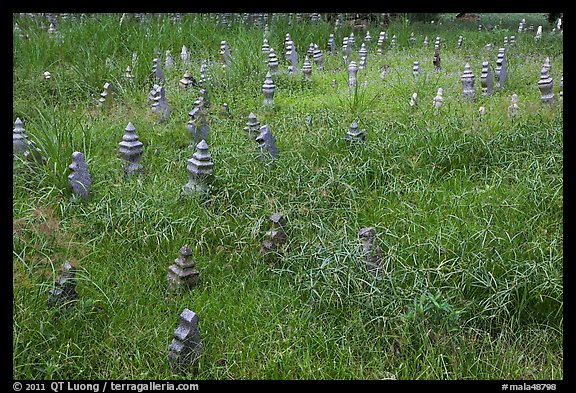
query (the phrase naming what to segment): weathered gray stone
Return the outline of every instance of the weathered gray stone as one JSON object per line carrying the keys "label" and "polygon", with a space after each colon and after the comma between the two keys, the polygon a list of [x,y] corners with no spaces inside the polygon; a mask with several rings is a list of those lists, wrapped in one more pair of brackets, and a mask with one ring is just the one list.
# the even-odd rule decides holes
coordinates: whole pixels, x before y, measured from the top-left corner
{"label": "weathered gray stone", "polygon": [[461,81],[463,86],[463,95],[464,99],[474,101],[476,98],[476,94],[474,88],[475,77],[472,72],[468,63],[466,63],[465,67],[464,72],[461,77]]}
{"label": "weathered gray stone", "polygon": [[413,76],[416,78],[420,76],[422,72],[421,69],[419,62],[420,61],[414,61],[413,64]]}
{"label": "weathered gray stone", "polygon": [[164,82],[164,74],[159,62],[158,58],[153,58],[152,74],[154,82],[154,83],[161,84]]}
{"label": "weathered gray stone", "polygon": [[259,135],[255,139],[259,145],[258,149],[259,153],[259,160],[263,162],[272,159],[278,159],[278,149],[276,145],[276,139],[271,133],[269,124],[264,126],[260,127],[260,131]]}
{"label": "weathered gray stone", "polygon": [[80,152],[77,151],[72,153],[72,162],[68,168],[74,172],[68,175],[68,184],[75,196],[79,198],[84,199],[89,196],[91,185],[91,176],[88,170],[88,166],[84,159],[84,155]]}
{"label": "weathered gray stone", "polygon": [[143,151],[143,143],[139,139],[134,126],[130,121],[125,129],[125,133],[120,144],[119,152],[121,157],[128,164],[123,167],[126,174],[129,175],[143,173],[143,167],[140,162]]}
{"label": "weathered gray stone", "polygon": [[492,94],[493,84],[493,79],[489,64],[486,60],[482,65],[481,76],[482,96],[489,96]]}
{"label": "weathered gray stone", "polygon": [[511,118],[512,117],[518,114],[519,110],[518,102],[518,98],[517,94],[513,94],[511,98],[511,104],[508,108],[508,114]]}
{"label": "weathered gray stone", "polygon": [[184,66],[188,66],[190,63],[190,55],[185,45],[183,45],[181,52],[180,57],[184,65]]}
{"label": "weathered gray stone", "polygon": [[343,60],[345,65],[348,65],[350,61],[350,57],[351,51],[350,47],[348,44],[349,37],[344,37],[343,40],[342,50],[343,56]]}
{"label": "weathered gray stone", "polygon": [[214,178],[213,169],[214,164],[208,151],[208,145],[204,139],[196,146],[196,150],[191,159],[188,159],[188,163],[187,168],[189,179],[188,183],[183,188],[183,193],[187,195],[198,194],[208,194]]}
{"label": "weathered gray stone", "polygon": [[26,131],[23,126],[23,123],[19,117],[15,120],[15,127],[13,130],[13,155],[19,154],[23,154],[28,151],[28,139],[26,133]]}
{"label": "weathered gray stone", "polygon": [[357,83],[357,76],[358,68],[355,62],[351,61],[348,67],[348,81],[349,91],[351,91],[355,90]]}
{"label": "weathered gray stone", "polygon": [[274,75],[278,73],[279,62],[277,57],[273,48],[270,48],[270,50],[268,56],[268,61],[269,73],[270,75]]}
{"label": "weathered gray stone", "polygon": [[104,109],[108,109],[113,106],[114,100],[113,95],[110,84],[105,82],[103,91],[100,95],[100,97],[98,101],[98,106]]}
{"label": "weathered gray stone", "polygon": [[193,81],[193,77],[192,76],[189,72],[190,71],[186,70],[182,78],[182,79],[179,80],[179,86],[184,89],[188,89],[191,85],[192,86]]}
{"label": "weathered gray stone", "polygon": [[184,245],[179,252],[179,257],[175,259],[174,264],[170,265],[168,269],[167,280],[169,288],[174,291],[179,291],[183,289],[190,288],[197,284],[199,277],[199,272],[195,267],[195,263],[192,257],[192,251],[188,245]]}
{"label": "weathered gray stone", "polygon": [[270,50],[270,46],[267,38],[265,38],[263,39],[263,43],[261,49],[261,50],[264,55],[266,55],[267,62],[268,60],[268,55]]}
{"label": "weathered gray stone", "polygon": [[268,108],[269,109],[273,108],[274,104],[274,96],[275,86],[273,83],[271,72],[269,71],[266,76],[264,84],[262,89],[264,97],[264,104],[263,102],[264,107]]}
{"label": "weathered gray stone", "polygon": [[551,66],[550,59],[551,58],[547,57],[546,58],[543,65],[542,64],[542,68],[547,70],[548,73],[552,72],[551,71]]}
{"label": "weathered gray stone", "polygon": [[506,77],[506,63],[505,48],[499,48],[496,65],[495,72],[496,88],[504,88]]}
{"label": "weathered gray stone", "polygon": [[321,70],[324,69],[324,56],[322,52],[319,48],[315,43],[313,53],[313,60],[317,68]]}
{"label": "weathered gray stone", "polygon": [[436,72],[442,71],[441,70],[441,59],[439,51],[439,48],[436,48],[435,51],[432,61],[433,61],[433,66],[434,66],[433,70]]}
{"label": "weathered gray stone", "polygon": [[538,26],[537,33],[536,31],[535,39],[537,40],[541,39],[542,35],[542,26]]}
{"label": "weathered gray stone", "polygon": [[173,339],[168,350],[168,360],[172,369],[179,372],[197,371],[199,361],[203,352],[203,348],[201,340],[201,336],[198,325],[199,320],[198,315],[186,307],[180,315],[179,321],[179,325],[173,334]]}
{"label": "weathered gray stone", "polygon": [[187,128],[195,146],[203,140],[208,141],[209,131],[209,126],[207,121],[207,117],[204,97],[200,96],[193,104],[193,109],[189,113],[190,119],[187,124]]}
{"label": "weathered gray stone", "polygon": [[[207,60],[203,60],[200,67],[200,78],[198,84],[198,85],[201,89],[205,89],[209,87],[211,80],[211,78],[208,72],[209,70]],[[194,85],[194,80],[193,83]]]}
{"label": "weathered gray stone", "polygon": [[167,102],[165,94],[165,90],[163,86],[159,86],[156,90],[153,99],[152,108],[152,112],[157,114],[160,123],[165,123],[170,113],[170,108]]}
{"label": "weathered gray stone", "polygon": [[412,95],[409,103],[411,107],[416,107],[418,102],[418,96],[416,92],[414,92],[413,95]]}
{"label": "weathered gray stone", "polygon": [[288,69],[290,74],[291,73],[296,73],[298,70],[298,58],[296,49],[294,44],[292,40],[288,40],[286,43],[286,58],[290,64]]}
{"label": "weathered gray stone", "polygon": [[434,99],[434,108],[439,108],[442,106],[443,102],[443,90],[442,88],[438,88],[436,97]]}
{"label": "weathered gray stone", "polygon": [[397,47],[397,40],[396,35],[393,35],[391,41],[390,48],[392,49],[396,49]]}
{"label": "weathered gray stone", "polygon": [[132,71],[130,66],[127,66],[124,75],[127,80],[128,78],[128,81],[133,82],[134,78],[134,77],[131,72]]}
{"label": "weathered gray stone", "polygon": [[174,68],[174,60],[171,54],[171,52],[170,50],[166,50],[165,55],[165,69],[168,71]]}
{"label": "weathered gray stone", "polygon": [[312,80],[311,76],[312,72],[312,66],[309,59],[308,55],[306,55],[304,63],[302,68],[302,72],[304,76],[305,81],[311,82]]}
{"label": "weathered gray stone", "polygon": [[428,36],[425,36],[423,43],[423,47],[428,47],[429,43],[429,41]]}
{"label": "weathered gray stone", "polygon": [[53,307],[65,304],[69,304],[78,297],[78,293],[76,290],[76,281],[75,277],[76,269],[71,265],[69,261],[66,261],[62,266],[62,271],[53,288],[49,292],[47,302],[47,307]]}
{"label": "weathered gray stone", "polygon": [[356,121],[353,121],[349,127],[349,129],[346,133],[345,136],[345,140],[351,142],[364,142],[366,139],[366,130],[358,130],[358,125]]}
{"label": "weathered gray stone", "polygon": [[260,124],[261,124],[257,119],[255,114],[254,113],[250,113],[248,117],[248,120],[246,124],[246,127],[244,127],[245,135],[253,139],[255,139],[259,136],[260,132]]}
{"label": "weathered gray stone", "polygon": [[456,49],[457,47],[457,49],[461,47],[463,41],[463,37],[461,34],[458,39],[457,45]]}
{"label": "weathered gray stone", "polygon": [[553,80],[550,75],[547,68],[543,67],[541,71],[541,76],[539,81],[538,86],[541,92],[541,101],[543,105],[554,105],[555,101],[553,90]]}
{"label": "weathered gray stone", "polygon": [[230,49],[226,41],[222,39],[220,46],[220,54],[223,58],[224,63],[223,67],[229,67],[231,64],[231,56]]}
{"label": "weathered gray stone", "polygon": [[359,230],[358,235],[361,240],[361,245],[360,249],[361,253],[364,258],[367,270],[374,276],[378,276],[382,272],[383,268],[381,251],[379,247],[374,245],[374,240],[376,236],[376,230],[372,226],[367,228],[363,228]]}
{"label": "weathered gray stone", "polygon": [[370,33],[371,32],[367,31],[363,41],[368,44],[371,42],[371,38]]}
{"label": "weathered gray stone", "polygon": [[334,35],[334,33],[330,33],[327,45],[327,48],[328,54],[332,54],[336,52],[336,45]]}
{"label": "weathered gray stone", "polygon": [[49,36],[55,36],[58,32],[54,24],[51,22],[50,24],[47,33],[48,31]]}
{"label": "weathered gray stone", "polygon": [[287,240],[287,236],[284,227],[286,223],[286,218],[282,215],[278,213],[274,213],[270,218],[270,229],[265,233],[263,243],[261,249],[261,255],[266,258],[270,258],[279,255]]}

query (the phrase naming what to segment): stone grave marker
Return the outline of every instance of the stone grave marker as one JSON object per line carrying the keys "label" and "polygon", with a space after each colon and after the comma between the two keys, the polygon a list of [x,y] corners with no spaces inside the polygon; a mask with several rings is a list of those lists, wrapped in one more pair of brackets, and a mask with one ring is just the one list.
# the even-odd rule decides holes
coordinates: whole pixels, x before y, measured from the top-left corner
{"label": "stone grave marker", "polygon": [[492,94],[493,80],[490,68],[489,62],[485,61],[482,65],[481,76],[482,96],[489,96]]}
{"label": "stone grave marker", "polygon": [[91,185],[91,176],[88,170],[88,166],[85,161],[84,156],[81,152],[76,151],[72,153],[72,162],[69,166],[69,169],[73,171],[68,176],[68,184],[76,198],[85,199],[89,196]]}
{"label": "stone grave marker", "polygon": [[518,102],[518,98],[517,94],[513,94],[511,98],[511,104],[508,108],[508,114],[511,118],[512,117],[518,114],[519,109]]}
{"label": "stone grave marker", "polygon": [[351,142],[364,142],[366,139],[366,130],[360,130],[358,129],[358,125],[356,121],[353,121],[350,125],[348,130],[345,135],[345,140]]}
{"label": "stone grave marker", "polygon": [[174,68],[174,60],[171,54],[171,52],[170,50],[166,50],[165,55],[165,69],[168,71]]}
{"label": "stone grave marker", "polygon": [[309,59],[308,55],[306,55],[303,66],[302,67],[302,72],[304,76],[305,81],[311,82],[312,80],[311,76],[312,72],[312,66]]}
{"label": "stone grave marker", "polygon": [[269,71],[266,76],[264,84],[262,89],[264,97],[264,102],[263,104],[265,108],[272,109],[274,106],[274,98],[275,86],[273,83],[271,72]]}
{"label": "stone grave marker", "polygon": [[442,106],[443,102],[443,90],[442,88],[438,88],[436,97],[434,99],[434,108],[439,108]]}
{"label": "stone grave marker", "polygon": [[107,109],[113,106],[114,100],[110,84],[109,83],[105,83],[104,85],[104,89],[102,93],[100,93],[100,97],[98,101],[98,106],[104,109]]}
{"label": "stone grave marker", "polygon": [[76,278],[75,280],[76,269],[71,265],[69,261],[65,261],[62,267],[62,271],[53,288],[48,292],[47,306],[50,308],[60,305],[64,303],[69,304],[78,297],[78,293],[76,290]]}
{"label": "stone grave marker", "polygon": [[358,235],[361,240],[361,246],[360,250],[365,260],[366,268],[372,275],[377,276],[382,269],[382,260],[381,251],[378,247],[374,245],[374,241],[376,234],[376,230],[372,226],[367,228],[363,228],[358,231]]}
{"label": "stone grave marker", "polygon": [[192,251],[186,243],[179,251],[179,257],[175,260],[173,264],[168,267],[167,280],[169,288],[174,291],[179,291],[186,288],[191,288],[197,284],[199,277],[199,272],[195,267],[195,263],[192,257]]}
{"label": "stone grave marker", "polygon": [[475,94],[474,87],[475,77],[472,72],[468,63],[466,63],[464,71],[461,76],[461,80],[463,87],[463,97],[467,100],[474,101],[476,97],[476,92]]}
{"label": "stone grave marker", "polygon": [[123,168],[127,175],[138,174],[143,173],[143,167],[140,162],[143,151],[143,143],[139,139],[134,126],[130,121],[125,129],[125,133],[120,143],[119,152],[121,157],[127,164]]}
{"label": "stone grave marker", "polygon": [[268,58],[269,74],[274,75],[278,73],[279,62],[277,57],[276,56],[273,48],[270,48]]}
{"label": "stone grave marker", "polygon": [[353,91],[356,87],[357,83],[357,76],[358,68],[355,62],[356,61],[351,61],[348,67],[348,81],[349,91]]}
{"label": "stone grave marker", "polygon": [[538,83],[538,86],[541,92],[541,101],[543,105],[553,105],[555,101],[553,90],[553,80],[550,75],[547,68],[543,67],[541,70],[541,74],[540,79]]}
{"label": "stone grave marker", "polygon": [[266,258],[270,258],[275,255],[278,255],[287,240],[287,235],[283,226],[286,224],[286,218],[282,215],[278,213],[274,213],[270,218],[270,229],[265,233],[263,243],[261,249],[261,255]]}
{"label": "stone grave marker", "polygon": [[504,88],[506,77],[506,65],[505,48],[499,48],[496,64],[495,72],[496,88],[500,89]]}
{"label": "stone grave marker", "polygon": [[313,60],[315,64],[318,69],[323,70],[324,68],[324,56],[322,52],[319,48],[317,44],[314,45],[313,56]]}
{"label": "stone grave marker", "polygon": [[244,127],[245,135],[255,140],[258,136],[260,133],[260,124],[261,124],[257,119],[255,114],[251,112],[248,117],[248,120],[246,124],[246,127]]}
{"label": "stone grave marker", "polygon": [[260,127],[260,131],[259,135],[255,139],[259,146],[259,160],[263,162],[269,159],[278,159],[278,149],[276,145],[276,139],[271,133],[269,124],[264,126]]}
{"label": "stone grave marker", "polygon": [[214,165],[212,161],[211,156],[208,151],[208,145],[204,139],[196,145],[196,150],[191,159],[188,159],[188,164],[186,168],[188,172],[189,180],[187,184],[183,186],[183,193],[187,195],[198,194],[207,194],[214,179],[213,170]]}
{"label": "stone grave marker", "polygon": [[179,318],[179,325],[173,334],[173,339],[168,350],[168,360],[172,369],[181,372],[185,372],[189,370],[193,371],[197,370],[200,358],[203,352],[203,348],[198,324],[199,320],[197,314],[185,307]]}

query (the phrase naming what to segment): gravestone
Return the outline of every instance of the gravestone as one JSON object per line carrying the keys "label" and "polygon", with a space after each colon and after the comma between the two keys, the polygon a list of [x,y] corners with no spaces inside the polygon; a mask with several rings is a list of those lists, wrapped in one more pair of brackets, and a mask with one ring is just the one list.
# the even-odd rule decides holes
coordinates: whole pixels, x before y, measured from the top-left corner
{"label": "gravestone", "polygon": [[57,30],[55,26],[51,21],[50,24],[47,33],[48,31],[49,36],[53,37],[54,36],[57,34]]}
{"label": "gravestone", "polygon": [[[306,54],[310,57],[312,57],[313,56],[314,44],[312,41],[309,45],[308,49]],[[294,45],[293,42],[292,45]]]}
{"label": "gravestone", "polygon": [[168,360],[172,369],[179,372],[196,371],[198,367],[199,360],[203,351],[200,332],[198,326],[198,318],[197,314],[185,307],[179,318],[179,325],[173,334],[173,339],[168,350]]}
{"label": "gravestone", "polygon": [[348,44],[349,37],[344,37],[343,40],[342,50],[343,56],[343,60],[345,65],[348,65],[350,61],[350,57],[351,51],[350,47]]}
{"label": "gravestone", "polygon": [[230,49],[226,41],[222,39],[221,43],[220,48],[221,49],[220,54],[223,58],[224,63],[223,67],[229,67],[231,64],[231,56]]}
{"label": "gravestone", "polygon": [[409,38],[409,42],[410,46],[414,46],[416,42],[416,39],[413,32],[412,31]]}
{"label": "gravestone", "polygon": [[165,55],[165,69],[168,71],[174,68],[174,60],[171,54],[171,52],[170,50],[166,50]]}
{"label": "gravestone", "polygon": [[179,257],[175,260],[173,264],[168,267],[167,280],[169,288],[174,291],[179,291],[186,288],[191,288],[197,284],[199,277],[199,272],[195,267],[195,263],[192,257],[192,251],[186,243],[179,251]]}
{"label": "gravestone", "polygon": [[368,53],[365,43],[363,43],[362,42],[361,47],[358,53],[360,58],[365,57],[367,57]]}
{"label": "gravestone", "polygon": [[496,64],[495,72],[496,88],[504,88],[506,77],[506,65],[505,48],[499,48]]}
{"label": "gravestone", "polygon": [[193,78],[191,74],[190,74],[188,70],[186,70],[182,78],[182,79],[179,80],[179,86],[184,89],[188,89],[192,84],[193,82]]}
{"label": "gravestone", "polygon": [[396,35],[393,35],[391,41],[390,48],[392,49],[396,49],[397,46],[397,42]]}
{"label": "gravestone", "polygon": [[366,139],[366,130],[360,130],[358,129],[358,125],[356,121],[353,121],[350,125],[348,130],[345,135],[345,140],[351,142],[364,142]]}
{"label": "gravestone", "polygon": [[193,105],[193,109],[189,113],[190,119],[187,124],[187,128],[191,137],[195,146],[203,140],[208,141],[209,127],[207,121],[206,109],[205,104],[205,99],[201,96],[195,101]]}
{"label": "gravestone", "polygon": [[62,271],[53,288],[48,292],[47,306],[51,308],[65,303],[69,304],[69,302],[74,300],[78,297],[78,293],[76,290],[76,278],[75,280],[76,269],[71,265],[69,261],[66,261],[62,266]]}
{"label": "gravestone", "polygon": [[160,67],[158,58],[154,58],[153,61],[152,72],[154,83],[161,84],[164,82],[164,74],[162,68]]}
{"label": "gravestone", "polygon": [[432,61],[433,61],[433,66],[434,66],[433,70],[436,72],[442,71],[441,70],[441,60],[439,50],[440,49],[436,48],[435,51]]}
{"label": "gravestone", "polygon": [[205,140],[201,140],[196,146],[196,150],[191,159],[188,159],[188,164],[186,168],[188,172],[189,180],[187,184],[183,186],[183,193],[187,195],[198,194],[207,194],[214,179],[213,170],[214,165],[211,159],[211,156],[208,151],[208,146]]}
{"label": "gravestone", "polygon": [[423,43],[423,47],[428,47],[429,43],[429,41],[428,36],[425,36]]}
{"label": "gravestone", "polygon": [[486,108],[484,106],[480,106],[478,112],[480,116],[481,116],[485,115],[486,111]]}
{"label": "gravestone", "polygon": [[508,46],[508,38],[506,35],[504,38],[503,46],[506,46],[504,47]]}
{"label": "gravestone", "polygon": [[[198,84],[199,88],[205,89],[209,86],[211,79],[208,73],[208,67],[207,60],[203,59],[200,68],[200,78]],[[195,81],[193,79],[192,84],[195,85]]]}
{"label": "gravestone", "polygon": [[128,164],[122,168],[128,176],[129,175],[143,173],[143,167],[140,163],[141,157],[143,152],[142,143],[139,139],[134,126],[130,121],[125,129],[125,133],[120,144],[119,152],[121,157]]}
{"label": "gravestone", "polygon": [[381,31],[378,38],[377,43],[377,52],[378,54],[382,54],[383,53],[383,49],[384,39],[386,33],[383,31]]}
{"label": "gravestone", "polygon": [[551,65],[549,57],[546,57],[546,58],[543,65],[542,66],[543,69],[546,69],[550,74],[551,69]]}
{"label": "gravestone", "polygon": [[439,108],[442,106],[443,102],[443,90],[442,88],[438,88],[436,97],[434,99],[434,108]]}
{"label": "gravestone", "polygon": [[334,33],[330,33],[327,45],[327,50],[329,54],[334,54],[332,53],[336,52],[336,45],[334,37]]}
{"label": "gravestone", "polygon": [[536,40],[540,40],[542,36],[542,26],[538,26],[538,27],[535,37]]}
{"label": "gravestone", "polygon": [[441,47],[441,40],[439,36],[437,36],[435,40],[435,45],[434,43],[435,50],[438,49],[438,51]]}
{"label": "gravestone", "polygon": [[278,73],[279,62],[277,57],[276,56],[273,48],[270,48],[268,58],[269,74],[273,75]]}
{"label": "gravestone", "polygon": [[111,89],[111,87],[109,83],[105,83],[104,85],[104,89],[102,93],[100,93],[100,97],[98,101],[98,106],[104,109],[108,109],[112,106],[114,101],[113,96]]}
{"label": "gravestone", "polygon": [[349,36],[348,39],[348,46],[351,50],[355,48],[355,39],[354,32],[352,31]]}
{"label": "gravestone", "polygon": [[319,48],[315,43],[313,53],[313,60],[317,68],[321,70],[324,69],[324,56],[322,52]]}
{"label": "gravestone", "polygon": [[417,106],[418,98],[417,94],[418,93],[414,92],[410,99],[410,101],[409,103],[411,107],[415,107]]}
{"label": "gravestone", "polygon": [[457,45],[456,49],[457,47],[457,49],[461,47],[463,41],[463,37],[461,34],[458,39]]}
{"label": "gravestone", "polygon": [[72,163],[69,165],[69,169],[73,171],[68,176],[68,184],[72,191],[75,197],[83,199],[87,198],[89,194],[91,186],[91,176],[88,170],[88,166],[84,159],[84,155],[80,152],[76,151],[72,153]]}
{"label": "gravestone", "polygon": [[414,61],[413,64],[413,75],[414,77],[418,77],[421,73],[421,68],[419,62],[420,61]]}
{"label": "gravestone", "polygon": [[358,67],[357,67],[355,62],[351,61],[348,67],[348,81],[349,91],[353,91],[356,87],[357,83],[357,77]]}
{"label": "gravestone", "polygon": [[268,259],[278,254],[286,243],[287,237],[284,227],[286,223],[286,218],[280,214],[274,213],[270,218],[270,229],[265,233],[263,243],[261,249],[261,255]]}
{"label": "gravestone", "polygon": [[189,66],[190,62],[190,55],[185,45],[183,45],[181,52],[180,57],[185,67]]}
{"label": "gravestone", "polygon": [[268,42],[267,38],[265,38],[263,39],[263,43],[261,49],[261,50],[264,55],[266,55],[266,59],[268,59],[268,55],[270,50],[270,46]]}
{"label": "gravestone", "polygon": [[132,71],[130,66],[127,66],[125,72],[124,76],[128,81],[133,82],[134,78],[135,77],[131,74],[131,70]]}
{"label": "gravestone", "polygon": [[260,131],[259,135],[255,139],[259,146],[259,160],[263,162],[269,159],[278,159],[278,149],[276,145],[276,138],[271,134],[269,125],[265,125],[260,127]]}
{"label": "gravestone", "polygon": [[163,86],[159,86],[156,90],[156,94],[153,99],[152,112],[157,114],[159,118],[159,123],[165,123],[170,113],[170,108],[167,103],[165,94],[165,90]]}
{"label": "gravestone", "polygon": [[361,240],[361,245],[360,249],[361,253],[365,260],[366,268],[372,275],[377,276],[382,269],[382,260],[381,251],[378,247],[374,245],[374,241],[376,234],[376,230],[372,226],[367,228],[363,228],[359,230],[358,235]]}
{"label": "gravestone", "polygon": [[543,105],[553,105],[555,101],[553,90],[553,80],[550,75],[547,68],[543,67],[541,70],[541,74],[540,79],[538,83],[538,86],[541,92],[541,101]]}
{"label": "gravestone", "polygon": [[519,109],[518,102],[518,98],[517,94],[513,94],[511,98],[511,104],[508,108],[508,114],[511,118],[512,117],[518,114]]}
{"label": "gravestone", "polygon": [[513,34],[510,38],[510,45],[514,45],[515,43],[515,37]]}
{"label": "gravestone", "polygon": [[51,78],[51,73],[49,71],[45,71],[43,74],[44,81],[45,80],[50,80]]}
{"label": "gravestone", "polygon": [[560,87],[562,88],[559,93],[559,100],[562,101],[563,99],[563,74],[562,72],[560,83]]}
{"label": "gravestone", "polygon": [[13,130],[13,155],[22,154],[26,153],[28,150],[28,139],[26,133],[26,131],[23,126],[23,123],[18,116],[15,122],[15,127]]}
{"label": "gravestone", "polygon": [[492,76],[489,63],[486,60],[482,65],[481,76],[482,96],[490,96],[492,93],[492,89],[493,85]]}
{"label": "gravestone", "polygon": [[475,94],[474,87],[475,77],[472,72],[468,63],[466,63],[464,71],[461,77],[461,81],[463,86],[463,95],[464,99],[474,101],[476,97],[476,92]]}
{"label": "gravestone", "polygon": [[371,42],[371,38],[370,33],[371,32],[367,31],[365,37],[364,36],[364,41],[365,43],[369,43]]}
{"label": "gravestone", "polygon": [[525,29],[525,22],[523,19],[519,24],[518,30],[517,31],[518,33],[522,33]]}
{"label": "gravestone", "polygon": [[286,58],[287,58],[290,65],[288,66],[289,73],[294,73],[298,72],[298,58],[296,48],[292,40],[289,40],[286,44]]}
{"label": "gravestone", "polygon": [[264,84],[262,89],[264,97],[264,101],[263,104],[265,108],[272,109],[274,105],[274,96],[275,86],[273,83],[271,72],[269,71],[266,76]]}
{"label": "gravestone", "polygon": [[253,139],[255,139],[259,136],[260,132],[260,124],[261,124],[257,119],[255,114],[251,112],[248,117],[248,120],[246,124],[246,127],[244,127],[245,135]]}
{"label": "gravestone", "polygon": [[304,63],[302,68],[302,72],[304,76],[305,81],[311,82],[312,80],[311,76],[312,70],[312,66],[309,59],[308,55],[306,55]]}

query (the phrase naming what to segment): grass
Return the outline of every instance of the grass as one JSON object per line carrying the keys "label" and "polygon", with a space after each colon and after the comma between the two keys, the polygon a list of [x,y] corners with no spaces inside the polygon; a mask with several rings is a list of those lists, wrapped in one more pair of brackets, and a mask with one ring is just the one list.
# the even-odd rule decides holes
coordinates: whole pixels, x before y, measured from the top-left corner
{"label": "grass", "polygon": [[[44,18],[14,17],[29,39],[14,38],[13,118],[21,117],[28,135],[49,159],[44,167],[15,161],[13,186],[13,378],[17,379],[541,379],[563,379],[563,104],[542,108],[537,83],[544,58],[550,56],[552,78],[559,82],[563,67],[563,35],[551,35],[544,14],[481,15],[481,23],[499,26],[477,33],[477,23],[453,21],[445,14],[441,24],[392,22],[385,31],[397,35],[400,48],[376,55],[376,42],[381,26],[368,26],[372,36],[367,67],[359,71],[356,91],[349,93],[346,69],[339,54],[325,56],[325,71],[313,70],[310,84],[300,75],[288,75],[282,55],[285,32],[290,32],[302,64],[310,41],[323,48],[334,27],[325,22],[288,24],[286,17],[271,18],[269,42],[279,56],[281,73],[275,77],[274,110],[263,110],[261,89],[267,69],[261,50],[263,27],[247,27],[235,17],[227,28],[217,26],[214,15],[185,14],[181,23],[171,23],[165,15],[119,24],[120,15],[102,14],[76,20],[60,20],[58,37],[49,37],[39,24]],[[182,198],[187,161],[192,155],[186,121],[199,90],[183,91],[177,85],[185,70],[178,57],[183,44],[191,52],[190,72],[198,79],[201,60],[208,61],[211,80],[210,133],[208,142],[216,177],[209,199]],[[175,374],[167,364],[167,350],[184,307],[198,313],[204,350],[197,373]],[[152,58],[170,49],[177,69],[165,70],[167,99],[172,111],[166,124],[159,124],[147,104]],[[178,295],[171,294],[166,285],[167,269],[185,243],[190,245],[201,278],[197,287]],[[480,68],[486,59],[494,68],[498,44],[514,33],[518,42],[507,50],[508,74],[507,87],[486,98],[480,95]],[[78,268],[78,300],[70,307],[46,309],[46,297],[66,259]],[[124,178],[118,145],[130,120],[143,144],[144,176]],[[266,165],[256,160],[256,144],[243,134],[250,111],[276,136],[280,158]],[[83,151],[94,183],[88,201],[72,200],[66,183],[72,151]],[[280,257],[266,262],[260,256],[261,243],[273,212],[285,214],[288,241]],[[365,268],[359,249],[358,229],[373,225],[384,260],[384,275],[373,277]],[[468,61],[476,77],[477,102],[462,101],[460,75]],[[368,133],[365,145],[348,146],[343,136],[354,119]],[[107,81],[117,96],[111,109],[98,109],[95,102]],[[522,17],[546,29],[540,42],[530,33],[515,33]],[[442,73],[432,72],[433,40],[442,36]],[[229,43],[234,63],[225,69],[218,54],[222,39]],[[520,115],[510,119],[506,112],[512,93],[519,95]],[[436,111],[431,104],[439,86],[444,89],[444,105]],[[347,25],[334,33],[338,48],[353,29]],[[412,62],[418,59],[426,75],[413,79]],[[122,78],[126,65],[132,65],[134,84]],[[418,92],[419,104],[413,108],[408,103],[413,92]],[[390,70],[382,81],[379,68],[386,63]],[[411,48],[407,39],[413,30],[418,40]],[[52,81],[41,80],[45,69],[52,73]],[[459,34],[464,36],[463,47],[455,49]],[[485,50],[486,42],[494,42],[492,53]],[[478,107],[485,106],[487,114],[480,118]],[[420,46],[427,34],[431,47]],[[219,109],[227,102],[230,115]],[[364,32],[355,30],[357,43]]]}

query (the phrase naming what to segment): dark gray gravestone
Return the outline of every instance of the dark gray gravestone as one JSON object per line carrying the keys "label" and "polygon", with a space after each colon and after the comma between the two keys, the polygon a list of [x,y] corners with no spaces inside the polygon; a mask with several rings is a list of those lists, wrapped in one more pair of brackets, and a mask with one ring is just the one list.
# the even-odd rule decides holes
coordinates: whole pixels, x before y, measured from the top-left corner
{"label": "dark gray gravestone", "polygon": [[188,164],[186,168],[188,172],[189,180],[187,184],[183,188],[184,194],[190,195],[198,193],[200,194],[204,194],[208,193],[214,177],[213,172],[213,163],[210,155],[208,151],[208,145],[204,139],[196,146],[196,150],[191,159],[188,160]]}
{"label": "dark gray gravestone", "polygon": [[366,130],[358,130],[358,125],[356,121],[353,121],[345,135],[345,140],[352,142],[364,142],[366,139]]}
{"label": "dark gray gravestone", "polygon": [[75,276],[76,270],[71,265],[69,261],[66,261],[62,267],[62,272],[59,278],[55,283],[55,286],[49,292],[47,303],[47,307],[54,307],[71,301],[77,298],[78,294],[76,290],[76,283]]}
{"label": "dark gray gravestone", "polygon": [[122,159],[128,164],[123,167],[126,174],[129,175],[143,173],[143,167],[140,163],[141,157],[143,152],[142,143],[139,139],[134,126],[130,121],[125,129],[125,133],[119,145],[120,145],[119,151]]}
{"label": "dark gray gravestone", "polygon": [[167,280],[169,286],[171,290],[178,291],[187,288],[193,287],[198,282],[199,274],[198,270],[195,267],[195,263],[192,258],[192,251],[188,245],[184,245],[179,252],[179,257],[175,259],[174,264],[170,265],[168,269]]}
{"label": "dark gray gravestone", "polygon": [[278,149],[276,146],[276,138],[271,134],[269,125],[265,125],[260,128],[260,134],[256,137],[256,141],[259,145],[259,157],[260,161],[265,161],[270,158],[274,159],[278,158]]}
{"label": "dark gray gravestone", "polygon": [[200,332],[198,326],[198,318],[197,314],[185,307],[179,318],[179,325],[173,334],[173,339],[168,350],[168,360],[171,368],[179,372],[194,371],[197,369],[199,360],[203,350]]}
{"label": "dark gray gravestone", "polygon": [[359,230],[358,235],[361,240],[361,252],[365,260],[365,263],[368,271],[375,276],[379,274],[382,269],[382,261],[381,252],[378,246],[374,246],[374,241],[376,234],[376,230],[372,226],[367,228],[363,228]]}
{"label": "dark gray gravestone", "polygon": [[28,149],[28,141],[27,137],[26,132],[23,126],[23,123],[20,118],[17,118],[15,122],[15,127],[13,130],[13,155],[20,154],[24,154]]}
{"label": "dark gray gravestone", "polygon": [[264,236],[264,240],[261,249],[261,255],[266,258],[270,258],[274,255],[278,255],[278,254],[285,243],[286,243],[287,237],[284,227],[286,221],[285,217],[278,213],[274,213],[270,218],[270,229],[266,232]]}
{"label": "dark gray gravestone", "polygon": [[496,88],[504,88],[506,77],[506,65],[505,48],[499,48],[496,64],[495,72]]}
{"label": "dark gray gravestone", "polygon": [[75,196],[84,199],[88,197],[91,186],[91,176],[88,170],[88,166],[85,161],[82,153],[77,151],[72,153],[72,163],[69,165],[69,169],[73,171],[68,177],[68,184]]}
{"label": "dark gray gravestone", "polygon": [[245,135],[253,139],[256,139],[260,133],[260,124],[261,124],[257,119],[255,114],[254,113],[250,113],[248,117],[248,122],[246,123],[246,127],[244,127]]}
{"label": "dark gray gravestone", "polygon": [[482,96],[489,96],[492,94],[493,84],[493,79],[489,64],[487,61],[482,64],[481,76]]}

